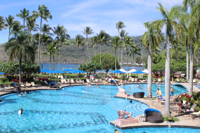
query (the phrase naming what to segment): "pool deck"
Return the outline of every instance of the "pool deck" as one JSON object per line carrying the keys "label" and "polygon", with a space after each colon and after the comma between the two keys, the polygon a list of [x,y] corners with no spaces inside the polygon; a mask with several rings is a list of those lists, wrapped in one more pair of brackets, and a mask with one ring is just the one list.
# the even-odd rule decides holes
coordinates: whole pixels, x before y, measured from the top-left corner
{"label": "pool deck", "polygon": [[[187,114],[183,115],[179,115],[173,112],[172,115],[173,116],[175,116],[181,120],[177,122],[169,122],[157,123],[141,122],[133,124],[122,126],[116,125],[119,128],[123,129],[130,128],[147,127],[168,127],[169,125],[172,127],[187,127],[196,128],[200,128],[200,117],[193,119]],[[125,97],[118,97],[114,96],[117,98],[130,99],[138,101],[148,105],[151,109],[152,108],[159,110],[164,114],[164,106],[157,102],[157,100],[153,100],[153,102],[150,101],[150,100],[142,98],[134,98],[133,96]],[[38,86],[36,87],[32,87],[22,88],[22,90],[27,90],[31,91],[38,90],[55,90],[58,88],[51,88],[48,86]],[[6,90],[4,91],[0,91],[0,96],[12,93],[13,90]],[[113,85],[115,84],[105,83],[99,83],[99,85]],[[61,84],[61,88],[65,87],[69,87],[69,85],[67,84]],[[72,84],[72,86],[78,86],[85,85],[87,84]],[[142,84],[139,82],[137,83],[127,83],[130,84]],[[111,121],[110,124],[115,125],[115,124],[114,121]],[[198,89],[194,89],[194,91],[198,91],[200,90],[196,87]],[[96,83],[92,83],[91,85],[96,85]],[[171,84],[174,84],[176,82],[171,82]],[[139,119],[140,116],[135,117]],[[184,85],[186,86],[185,83]]]}
{"label": "pool deck", "polygon": [[[200,118],[198,118],[192,119],[190,115],[189,117],[189,114],[178,114],[174,112],[173,111],[172,116],[176,116],[176,117],[181,120],[177,122],[166,122],[166,121],[162,123],[157,123],[141,122],[127,125],[122,126],[116,125],[118,128],[123,129],[131,128],[146,127],[168,127],[170,125],[172,127],[187,127],[196,128],[200,128]],[[161,103],[158,103],[157,100],[153,100],[153,102],[150,101],[150,100],[142,98],[134,98],[133,96],[125,97],[120,97],[114,96],[117,98],[121,98],[131,100],[135,100],[143,103],[148,105],[151,109],[152,108],[156,109],[162,112],[163,115],[164,113],[164,105],[161,105]],[[110,124],[114,126],[115,126],[115,122],[113,121],[111,121]],[[139,119],[140,116],[134,117],[138,119]],[[145,115],[140,115],[143,116]]]}

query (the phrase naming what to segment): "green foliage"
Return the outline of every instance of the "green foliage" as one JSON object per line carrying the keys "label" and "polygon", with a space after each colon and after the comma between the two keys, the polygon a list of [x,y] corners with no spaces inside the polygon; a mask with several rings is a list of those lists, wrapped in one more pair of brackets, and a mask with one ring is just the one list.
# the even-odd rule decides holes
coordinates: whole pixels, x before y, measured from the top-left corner
{"label": "green foliage", "polygon": [[88,72],[90,72],[94,71],[95,72],[97,70],[101,70],[102,68],[102,67],[99,63],[95,62],[90,62],[88,63],[84,63],[80,65],[78,69],[81,70]]}
{"label": "green foliage", "polygon": [[[169,119],[167,120],[167,118],[167,116],[166,118],[163,114],[162,118],[163,116],[163,121],[168,121],[168,120],[172,120],[172,118],[168,118]],[[175,120],[175,122],[180,121],[177,117],[173,117],[174,122]]]}
{"label": "green foliage", "polygon": [[[103,53],[102,56],[102,62],[101,66],[102,64],[102,69],[105,69],[107,73],[108,72],[110,68],[111,69],[115,70],[115,56],[111,54],[107,53]],[[92,58],[92,62],[100,63],[100,55],[97,55]],[[118,69],[122,68],[121,67],[116,59],[116,68]]]}
{"label": "green foliage", "polygon": [[[9,74],[14,74],[18,73],[19,69],[19,62],[0,62],[1,73],[2,72]],[[37,63],[33,63],[26,61],[28,62],[22,62],[21,67],[22,72],[25,73],[29,74],[34,73],[35,73],[39,72],[40,68]]]}

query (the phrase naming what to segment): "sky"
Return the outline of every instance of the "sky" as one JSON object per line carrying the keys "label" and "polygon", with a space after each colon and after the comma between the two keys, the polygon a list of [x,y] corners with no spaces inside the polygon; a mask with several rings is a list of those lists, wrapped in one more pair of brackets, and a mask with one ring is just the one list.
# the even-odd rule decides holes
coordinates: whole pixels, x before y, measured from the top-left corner
{"label": "sky", "polygon": [[[16,16],[24,7],[31,12],[33,11],[37,11],[39,5],[46,5],[53,17],[52,19],[47,22],[43,20],[43,24],[45,23],[50,25],[51,27],[55,27],[58,25],[63,25],[67,29],[67,33],[73,38],[79,34],[85,36],[82,32],[86,26],[92,27],[94,33],[88,37],[94,36],[102,30],[103,30],[112,36],[118,35],[118,32],[116,28],[116,23],[120,21],[124,22],[125,26],[124,30],[128,33],[129,36],[139,36],[143,34],[146,30],[143,24],[146,22],[151,21],[162,18],[157,8],[158,6],[158,2],[162,4],[166,9],[168,4],[168,8],[178,4],[182,4],[182,0],[0,0],[0,16],[7,17],[10,15],[14,16],[16,21],[20,21],[22,25],[23,23],[22,19]],[[2,30],[0,33],[0,44],[7,42],[8,38],[8,30]],[[38,17],[37,24],[39,24],[39,19]]]}

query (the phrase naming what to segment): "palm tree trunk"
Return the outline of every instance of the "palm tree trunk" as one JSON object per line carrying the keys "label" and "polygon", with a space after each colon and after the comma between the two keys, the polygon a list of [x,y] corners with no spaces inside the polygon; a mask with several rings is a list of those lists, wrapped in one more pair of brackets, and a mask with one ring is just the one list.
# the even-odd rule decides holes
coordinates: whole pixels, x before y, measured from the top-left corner
{"label": "palm tree trunk", "polygon": [[148,94],[147,96],[149,99],[152,93],[152,63],[151,50],[151,42],[149,45],[148,58]]}
{"label": "palm tree trunk", "polygon": [[189,81],[189,59],[188,46],[186,46],[186,80]]}
{"label": "palm tree trunk", "polygon": [[115,49],[115,71],[116,69],[116,47]]}
{"label": "palm tree trunk", "polygon": [[50,61],[49,70],[51,70],[51,53],[50,56]]}
{"label": "palm tree trunk", "polygon": [[100,65],[101,63],[101,45],[103,44],[100,44]]}
{"label": "palm tree trunk", "polygon": [[118,63],[120,62],[119,59],[120,61],[119,55],[120,57],[120,49],[118,47]]}
{"label": "palm tree trunk", "polygon": [[121,66],[122,64],[122,57],[123,59],[122,55],[123,56],[122,52],[122,48],[121,51]]}
{"label": "palm tree trunk", "polygon": [[10,39],[10,28],[9,31],[8,42]]}
{"label": "palm tree trunk", "polygon": [[79,45],[78,47],[78,66],[79,64]]}
{"label": "palm tree trunk", "polygon": [[25,19],[24,17],[24,21],[23,28],[25,32]]}
{"label": "palm tree trunk", "polygon": [[21,56],[19,59],[19,83],[21,86]]}
{"label": "palm tree trunk", "polygon": [[166,98],[165,103],[165,111],[164,113],[165,117],[169,116],[170,112],[170,52],[169,39],[169,35],[167,34],[166,33],[167,37],[166,35],[167,39],[166,37],[167,41],[166,56],[165,71],[165,100]]}
{"label": "palm tree trunk", "polygon": [[42,22],[42,18],[41,16],[40,27],[40,31],[39,38],[38,51],[38,64],[40,67],[40,41],[41,29]]}
{"label": "palm tree trunk", "polygon": [[193,71],[194,63],[193,65],[194,61],[194,51],[192,42],[191,40],[190,49],[190,76],[189,89],[189,95],[192,96],[193,88],[193,73],[194,69]]}
{"label": "palm tree trunk", "polygon": [[176,60],[178,61],[178,46],[176,49],[176,57],[177,59]]}
{"label": "palm tree trunk", "polygon": [[53,54],[53,59],[52,66],[52,70],[55,70],[54,60],[54,56]]}
{"label": "palm tree trunk", "polygon": [[[91,60],[89,50],[88,46],[89,44],[88,42],[87,44],[87,48],[89,59],[90,62]],[[88,39],[88,35],[86,35],[86,42]]]}

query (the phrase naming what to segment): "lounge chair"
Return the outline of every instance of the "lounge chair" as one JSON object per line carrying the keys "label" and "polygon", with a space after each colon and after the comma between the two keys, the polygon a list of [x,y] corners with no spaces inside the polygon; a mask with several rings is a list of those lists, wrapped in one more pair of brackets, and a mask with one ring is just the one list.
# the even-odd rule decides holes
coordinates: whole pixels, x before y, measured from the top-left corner
{"label": "lounge chair", "polygon": [[161,79],[159,77],[158,80],[159,84],[161,81]]}
{"label": "lounge chair", "polygon": [[46,81],[44,81],[45,85],[49,85],[50,84]]}
{"label": "lounge chair", "polygon": [[186,81],[184,79],[180,79],[182,80],[182,84],[183,83]]}
{"label": "lounge chair", "polygon": [[61,75],[60,78],[63,79],[63,75]]}
{"label": "lounge chair", "polygon": [[73,79],[71,79],[71,83],[74,84],[75,83]]}
{"label": "lounge chair", "polygon": [[135,79],[135,82],[138,82],[138,79]]}
{"label": "lounge chair", "polygon": [[200,117],[200,110],[199,112],[195,112],[191,113],[191,116],[193,119],[197,117]]}
{"label": "lounge chair", "polygon": [[131,78],[131,82],[134,82],[134,78]]}
{"label": "lounge chair", "polygon": [[86,82],[89,83],[90,83],[89,79],[86,79]]}
{"label": "lounge chair", "polygon": [[4,89],[0,84],[0,90],[4,90]]}
{"label": "lounge chair", "polygon": [[161,112],[159,110],[148,108],[150,109],[146,109],[144,113],[146,118],[146,122],[157,123],[162,123],[163,122],[163,118]]}
{"label": "lounge chair", "polygon": [[153,83],[157,82],[156,81],[154,77],[153,79]]}
{"label": "lounge chair", "polygon": [[95,79],[95,82],[98,83],[98,79]]}
{"label": "lounge chair", "polygon": [[193,104],[191,108],[189,109],[191,110],[187,110],[183,112],[188,113],[194,112],[197,105],[198,104]]}
{"label": "lounge chair", "polygon": [[66,79],[61,79],[61,83],[62,83],[66,84],[66,82],[67,84]]}
{"label": "lounge chair", "polygon": [[31,82],[32,87],[33,86],[36,86],[34,82]]}

